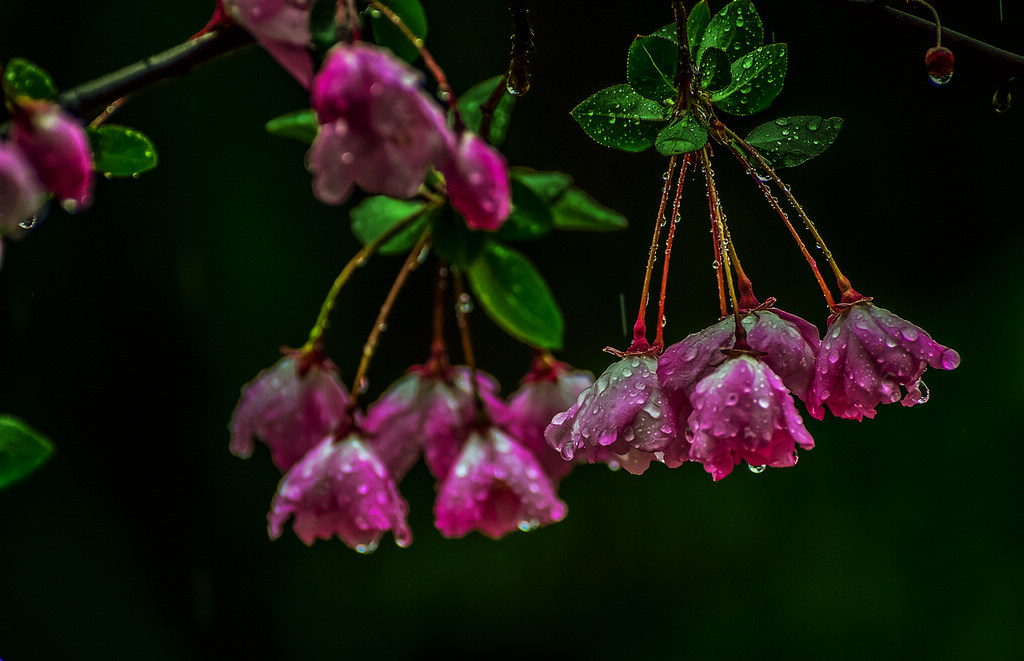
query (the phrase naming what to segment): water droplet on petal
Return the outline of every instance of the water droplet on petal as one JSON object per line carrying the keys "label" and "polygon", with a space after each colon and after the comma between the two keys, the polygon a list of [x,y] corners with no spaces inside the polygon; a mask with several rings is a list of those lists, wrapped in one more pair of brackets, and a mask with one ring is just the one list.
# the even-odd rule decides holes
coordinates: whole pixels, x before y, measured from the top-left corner
{"label": "water droplet on petal", "polygon": [[748,468],[752,473],[759,474],[763,473],[766,467],[765,465],[752,465],[748,464]]}

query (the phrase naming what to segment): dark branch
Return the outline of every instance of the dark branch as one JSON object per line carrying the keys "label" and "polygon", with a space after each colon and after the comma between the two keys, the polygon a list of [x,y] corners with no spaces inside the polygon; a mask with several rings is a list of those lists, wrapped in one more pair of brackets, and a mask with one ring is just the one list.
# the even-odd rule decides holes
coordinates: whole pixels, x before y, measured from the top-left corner
{"label": "dark branch", "polygon": [[196,65],[251,43],[252,39],[245,31],[235,25],[223,29],[212,31],[131,65],[58,94],[57,100],[64,108],[80,116],[87,111],[103,108],[120,98],[160,80],[186,73]]}
{"label": "dark branch", "polygon": [[[992,65],[1005,75],[1024,76],[1024,56],[991,45],[987,43],[944,27],[941,31],[943,43],[962,47],[973,51],[990,61]],[[936,29],[935,23],[885,5],[879,0],[823,0],[830,4],[854,8],[877,13],[885,16],[915,30],[935,33]]]}

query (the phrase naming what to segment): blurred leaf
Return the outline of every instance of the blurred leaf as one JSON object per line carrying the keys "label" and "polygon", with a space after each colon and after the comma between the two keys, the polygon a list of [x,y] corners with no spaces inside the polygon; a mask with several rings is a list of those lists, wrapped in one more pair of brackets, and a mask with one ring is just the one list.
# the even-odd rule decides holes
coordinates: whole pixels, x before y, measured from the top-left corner
{"label": "blurred leaf", "polygon": [[478,258],[486,240],[485,232],[475,231],[469,229],[462,218],[454,213],[450,207],[444,207],[442,211],[434,215],[432,225],[431,242],[438,255],[448,262],[464,270],[468,270],[473,262]]}
{"label": "blurred leaf", "polygon": [[418,216],[408,227],[383,243],[379,249],[380,254],[399,254],[410,250],[422,234],[431,214],[427,211],[427,204],[421,201],[396,199],[385,196],[373,196],[365,199],[350,211],[352,232],[363,245],[368,245],[395,226],[406,222]]}
{"label": "blurred leaf", "polygon": [[710,10],[705,0],[701,0],[698,4],[694,6],[687,18],[686,29],[691,56],[696,57],[698,49],[711,19]]}
{"label": "blurred leaf", "polygon": [[639,152],[652,146],[659,130],[665,123],[670,110],[660,104],[641,96],[626,83],[601,90],[586,99],[571,111],[571,115],[588,135],[600,144],[625,151]]}
{"label": "blurred leaf", "polygon": [[673,155],[696,151],[705,145],[708,139],[706,131],[693,114],[689,114],[668,126],[658,134],[655,145],[658,152],[664,155]]}
{"label": "blurred leaf", "polygon": [[530,188],[547,204],[555,229],[575,231],[606,231],[622,229],[628,226],[625,216],[599,203],[582,190],[573,186],[571,176],[565,173],[556,171],[536,171],[528,168],[516,167],[511,169],[513,182],[518,182]]}
{"label": "blurred leaf", "polygon": [[824,119],[819,116],[794,116],[780,118],[763,124],[753,129],[745,140],[776,168],[791,167],[799,165],[825,151],[835,141],[844,121],[838,117]]}
{"label": "blurred leaf", "polygon": [[150,139],[141,132],[124,126],[109,124],[87,130],[92,148],[95,170],[107,176],[132,177],[156,167],[158,160],[155,148]]}
{"label": "blurred leaf", "polygon": [[705,49],[714,47],[725,51],[731,62],[762,45],[764,38],[762,22],[750,0],[735,0],[724,7],[711,19],[703,35],[697,52],[698,60]]}
{"label": "blurred leaf", "polygon": [[[393,25],[387,17],[378,11],[371,8],[369,13],[375,42],[379,45],[389,48],[400,58],[411,63],[416,61],[419,56],[419,51],[399,29]],[[415,36],[422,40],[427,36],[427,23],[424,11],[418,0],[382,0],[382,2],[396,14]]]}
{"label": "blurred leaf", "polygon": [[653,101],[670,103],[675,100],[677,93],[674,86],[676,73],[678,66],[678,45],[674,42],[658,36],[637,36],[630,46],[627,59],[627,79],[630,85],[638,94]]}
{"label": "blurred leaf", "polygon": [[319,126],[315,111],[311,108],[291,112],[274,118],[268,121],[265,126],[268,133],[278,136],[292,138],[309,145],[314,141],[318,134]]}
{"label": "blurred leaf", "polygon": [[724,51],[714,47],[706,49],[701,56],[699,68],[701,73],[701,88],[713,92],[721,90],[729,86],[732,80],[731,67],[728,57]]}
{"label": "blurred leaf", "polygon": [[528,344],[545,349],[556,349],[561,348],[564,324],[561,313],[544,279],[529,260],[518,251],[492,240],[487,240],[479,256],[466,271],[473,291],[483,308],[495,323],[512,336]]}
{"label": "blurred leaf", "polygon": [[711,95],[711,101],[720,109],[735,115],[751,115],[767,109],[782,89],[785,77],[787,62],[787,44],[772,44],[757,49],[734,61],[731,67],[732,81],[728,87]]}
{"label": "blurred leaf", "polygon": [[[457,101],[458,108],[467,126],[473,131],[479,134],[482,118],[481,107],[494,91],[496,86],[501,83],[502,76],[498,75],[476,84],[460,96]],[[515,97],[507,92],[507,88],[502,84],[503,94],[493,113],[488,136],[485,136],[486,141],[493,145],[497,146],[504,142],[511,119],[511,113],[514,106]]]}
{"label": "blurred leaf", "polygon": [[40,467],[53,454],[53,447],[51,442],[17,418],[12,416],[0,416],[0,488],[3,488],[28,475]]}
{"label": "blurred leaf", "polygon": [[325,52],[333,46],[338,40],[337,15],[337,0],[313,0],[308,21],[309,30],[312,42],[317,51]]}
{"label": "blurred leaf", "polygon": [[3,72],[3,89],[6,95],[11,98],[22,96],[34,99],[49,100],[56,96],[57,88],[47,72],[33,63],[22,58],[11,58]]}
{"label": "blurred leaf", "polygon": [[512,211],[509,217],[496,233],[497,238],[501,240],[510,241],[539,238],[551,232],[553,221],[548,202],[526,184],[513,177],[511,182],[512,198]]}

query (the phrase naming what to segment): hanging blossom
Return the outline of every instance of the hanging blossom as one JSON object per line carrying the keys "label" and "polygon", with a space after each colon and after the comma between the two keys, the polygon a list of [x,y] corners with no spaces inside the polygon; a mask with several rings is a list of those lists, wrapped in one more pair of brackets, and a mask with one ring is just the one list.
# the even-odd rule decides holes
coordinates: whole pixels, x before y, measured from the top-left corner
{"label": "hanging blossom", "polygon": [[6,141],[0,141],[0,236],[17,231],[20,224],[33,218],[46,200],[44,189],[32,165],[17,145]]}
{"label": "hanging blossom", "polygon": [[664,396],[657,379],[658,360],[651,355],[629,354],[608,367],[592,386],[581,392],[576,401],[569,409],[554,416],[545,432],[545,440],[567,460],[577,458],[592,462],[605,461],[614,466],[620,465],[636,475],[644,472],[652,460],[663,461],[672,467],[680,465],[678,416]]}
{"label": "hanging blossom", "polygon": [[268,533],[273,540],[279,537],[286,521],[294,516],[293,527],[296,535],[309,546],[317,539],[329,539],[335,534],[350,547],[360,552],[371,552],[376,549],[385,532],[391,530],[398,545],[404,547],[411,543],[412,535],[406,521],[408,505],[398,492],[393,479],[383,463],[355,433],[338,443],[333,435],[326,437],[289,470],[280,483],[268,516]]}
{"label": "hanging blossom", "polygon": [[811,449],[814,442],[805,428],[788,389],[768,365],[752,352],[731,350],[726,360],[696,384],[689,398],[693,409],[689,416],[687,436],[690,446],[690,458],[701,463],[716,481],[728,475],[736,464],[745,461],[753,467],[786,467],[796,464],[795,446]]}
{"label": "hanging blossom", "polygon": [[553,484],[531,452],[494,426],[471,431],[452,469],[441,483],[435,506],[435,526],[445,537],[460,537],[475,529],[496,540],[515,529],[526,531],[559,521],[567,514],[567,505],[557,497]]}
{"label": "hanging blossom", "polygon": [[[359,425],[366,435],[367,442],[384,461],[396,479],[403,477],[422,453],[427,466],[438,480],[442,480],[449,472],[469,435],[477,416],[468,367],[428,364],[411,368],[407,374],[390,386],[359,420]],[[477,387],[487,411],[496,416],[503,405],[497,394],[499,387],[496,379],[477,369]]]}
{"label": "hanging blossom", "polygon": [[50,102],[33,100],[16,100],[13,109],[14,120],[10,137],[33,167],[37,177],[45,189],[56,197],[65,211],[72,212],[83,210],[91,204],[94,179],[92,153],[88,138],[80,121],[69,114],[58,105]]}
{"label": "hanging blossom", "polygon": [[429,166],[445,168],[451,156],[454,140],[441,109],[426,93],[422,86],[422,74],[392,56],[388,51],[358,41],[354,44],[340,44],[331,49],[313,82],[311,102],[320,123],[320,131],[308,154],[308,166],[313,175],[313,188],[318,199],[327,204],[340,204],[347,200],[354,184],[371,193],[407,198],[417,194]]}
{"label": "hanging blossom", "polygon": [[468,228],[493,231],[499,229],[511,212],[511,194],[509,170],[504,157],[475,134],[464,130],[446,166],[442,168],[451,205],[465,218]]}
{"label": "hanging blossom", "polygon": [[313,63],[308,47],[311,40],[309,24],[313,0],[218,0],[229,17],[240,25],[287,71],[305,88],[309,89],[313,79]]}
{"label": "hanging blossom", "polygon": [[305,354],[299,351],[288,351],[277,363],[259,373],[255,379],[244,387],[229,424],[231,435],[230,451],[241,458],[250,458],[254,449],[254,438],[258,438],[269,446],[274,464],[284,473],[327,435],[338,432],[345,433],[350,420],[347,412],[349,397],[338,376],[337,370],[331,361],[315,352]]}
{"label": "hanging blossom", "polygon": [[[921,328],[871,303],[869,298],[854,302],[840,304],[838,312],[830,318],[826,333],[817,353],[815,374],[809,390],[808,412],[817,419],[824,418],[824,404],[838,417],[858,420],[874,417],[876,405],[900,401],[905,407],[926,401],[928,395],[920,378],[928,367],[946,370],[955,369],[961,361],[957,352],[937,343]],[[900,386],[906,387],[906,395],[902,395]]]}

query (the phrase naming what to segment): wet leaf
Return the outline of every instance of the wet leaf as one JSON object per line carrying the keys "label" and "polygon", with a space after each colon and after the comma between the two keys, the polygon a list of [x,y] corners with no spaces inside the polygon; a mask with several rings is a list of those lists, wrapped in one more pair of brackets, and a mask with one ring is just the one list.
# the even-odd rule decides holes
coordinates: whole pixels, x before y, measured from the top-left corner
{"label": "wet leaf", "polygon": [[89,128],[87,132],[90,140],[94,162],[94,170],[108,176],[119,177],[134,177],[157,166],[158,160],[155,148],[150,139],[142,133],[134,129],[119,125],[108,124],[95,128]]}
{"label": "wet leaf", "polygon": [[664,155],[673,155],[696,151],[705,145],[708,139],[708,133],[692,114],[683,117],[679,120],[669,125],[658,134],[655,145],[657,150]]}
{"label": "wet leaf", "polygon": [[745,55],[731,64],[732,81],[725,89],[712,93],[711,100],[721,110],[736,115],[751,115],[767,109],[783,87],[787,63],[787,44],[772,44],[757,49]]}
{"label": "wet leaf", "polygon": [[52,443],[18,418],[11,416],[0,416],[0,488],[4,488],[38,469],[53,453]]}
{"label": "wet leaf", "polygon": [[548,206],[555,229],[574,231],[608,231],[622,229],[628,226],[626,218],[621,214],[601,204],[579,188],[572,186],[572,177],[565,173],[556,171],[537,171],[526,168],[518,167],[512,169],[512,182],[519,182],[533,190]]}
{"label": "wet leaf", "polygon": [[748,0],[735,0],[724,7],[712,18],[703,34],[697,53],[698,61],[705,49],[713,47],[725,51],[731,62],[761,46],[764,40],[763,25],[752,3]]}
{"label": "wet leaf", "polygon": [[309,15],[308,24],[312,42],[317,51],[325,52],[333,46],[338,40],[338,31],[336,19],[337,13],[337,0],[314,0]]}
{"label": "wet leaf", "polygon": [[468,270],[479,256],[484,246],[487,232],[469,230],[463,219],[448,207],[444,207],[442,211],[434,215],[432,224],[431,241],[436,252],[446,261],[464,270]]}
{"label": "wet leaf", "polygon": [[426,203],[421,201],[396,199],[385,196],[373,196],[365,199],[350,211],[352,232],[363,245],[368,245],[397,225],[401,224],[415,218],[408,227],[381,245],[378,251],[382,254],[400,254],[410,250],[422,234],[430,217]]}
{"label": "wet leaf", "polygon": [[[419,51],[398,28],[394,26],[386,16],[374,9],[370,9],[369,13],[375,42],[380,45],[389,48],[399,57],[408,62],[415,62],[419,56]],[[427,36],[427,23],[425,14],[419,0],[381,0],[385,5],[401,18],[404,23],[416,37],[422,40]]]}
{"label": "wet leaf", "polygon": [[659,36],[637,36],[630,46],[627,59],[627,79],[631,87],[639,94],[645,98],[664,103],[673,103],[677,94],[674,84],[678,65],[678,45],[673,41]]}
{"label": "wet leaf", "polygon": [[653,145],[658,132],[666,122],[670,109],[640,95],[626,83],[603,89],[586,99],[571,111],[572,116],[592,139],[605,146],[631,152],[643,151]]}
{"label": "wet leaf", "polygon": [[694,6],[687,18],[686,28],[688,41],[691,54],[695,59],[703,37],[711,19],[710,10],[705,0],[702,0]]}
{"label": "wet leaf", "polygon": [[794,116],[780,118],[763,124],[753,129],[745,140],[776,168],[791,167],[799,165],[825,151],[835,140],[844,122],[840,117],[824,118],[817,116]]}
{"label": "wet leaf", "polygon": [[724,51],[714,47],[706,49],[702,54],[699,67],[701,74],[701,88],[712,92],[722,90],[729,86],[732,80],[731,67],[728,57]]}
{"label": "wet leaf", "polygon": [[479,256],[466,271],[473,292],[488,316],[503,330],[517,339],[533,346],[548,349],[561,348],[564,324],[561,313],[546,282],[534,266],[524,255],[509,247],[492,240],[487,240]]}
{"label": "wet leaf", "polygon": [[[475,132],[479,133],[482,117],[480,107],[490,96],[501,81],[502,76],[494,76],[473,86],[458,98],[457,103],[460,112],[467,126]],[[515,97],[508,92],[502,84],[504,90],[501,99],[495,108],[486,140],[491,144],[497,146],[503,143],[507,134],[515,101]]]}
{"label": "wet leaf", "polygon": [[273,135],[295,139],[308,145],[312,144],[318,134],[319,126],[315,111],[311,109],[304,109],[284,114],[268,121],[265,126],[266,131]]}
{"label": "wet leaf", "polygon": [[36,64],[22,58],[12,58],[4,69],[2,83],[5,94],[10,98],[25,97],[32,99],[49,100],[56,96],[57,89],[48,73]]}
{"label": "wet leaf", "polygon": [[496,233],[498,239],[508,241],[522,240],[539,238],[549,233],[553,226],[553,220],[548,201],[544,199],[529,186],[513,177],[511,182],[512,200],[512,210],[509,217]]}

